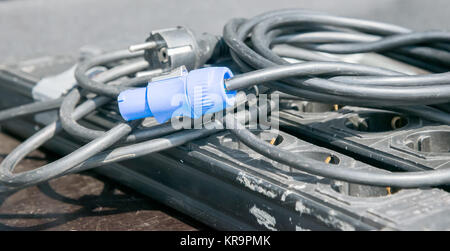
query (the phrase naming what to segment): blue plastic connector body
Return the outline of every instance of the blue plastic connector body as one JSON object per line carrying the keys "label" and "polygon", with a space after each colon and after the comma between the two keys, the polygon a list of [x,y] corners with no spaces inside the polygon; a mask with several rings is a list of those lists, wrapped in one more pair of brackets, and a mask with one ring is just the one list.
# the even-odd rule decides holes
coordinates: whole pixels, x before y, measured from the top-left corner
{"label": "blue plastic connector body", "polygon": [[127,121],[153,116],[160,123],[164,123],[173,117],[184,116],[196,119],[205,114],[218,112],[230,106],[234,106],[236,91],[227,91],[223,80],[233,77],[233,73],[226,67],[210,67],[190,71],[189,74],[186,70],[179,76],[160,80],[149,83],[147,87],[127,90],[120,93],[118,97],[118,104],[121,116]]}

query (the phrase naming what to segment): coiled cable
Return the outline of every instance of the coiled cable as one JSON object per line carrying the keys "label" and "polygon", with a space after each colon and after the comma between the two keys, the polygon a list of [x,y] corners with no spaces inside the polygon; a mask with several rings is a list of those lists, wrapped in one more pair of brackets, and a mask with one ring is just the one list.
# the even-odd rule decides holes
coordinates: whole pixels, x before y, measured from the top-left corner
{"label": "coiled cable", "polygon": [[[63,130],[62,123],[58,120],[49,124],[19,145],[0,163],[0,191],[7,191],[19,189],[36,184],[61,175],[68,172],[73,168],[86,160],[111,146],[130,133],[134,127],[138,125],[141,121],[134,121],[129,123],[119,122],[116,126],[70,154],[53,162],[38,168],[28,171],[17,173],[13,173],[15,167],[27,154],[36,149]],[[109,97],[99,96],[92,99],[89,99],[80,105],[71,113],[71,117],[75,120],[82,118],[99,107],[107,103],[111,100]],[[119,66],[103,73],[97,79],[104,81],[109,81],[145,68],[146,64],[141,63],[132,65]],[[100,63],[110,62],[137,57],[127,51],[119,51],[97,57],[94,61]],[[127,141],[143,140],[145,137],[158,135],[162,132],[164,134],[168,133],[166,128],[157,127],[158,133],[145,133],[131,136]],[[130,83],[130,81],[125,82]],[[133,83],[137,82],[131,81]]]}
{"label": "coiled cable", "polygon": [[[450,32],[427,32],[415,33],[402,27],[376,22],[339,17],[299,10],[287,10],[267,13],[248,20],[242,19],[234,19],[227,23],[224,29],[224,38],[229,46],[232,58],[244,73],[228,80],[226,86],[228,90],[243,89],[252,85],[263,84],[289,95],[293,95],[305,100],[327,103],[347,104],[368,107],[376,107],[414,114],[449,125],[450,117],[448,113],[425,105],[446,103],[450,101],[450,74],[446,68],[450,63],[449,43]],[[327,164],[311,160],[300,154],[295,154],[267,143],[254,135],[241,124],[240,128],[229,129],[238,139],[255,151],[269,158],[312,174],[359,184],[400,187],[404,188],[443,185],[450,183],[450,171],[445,169],[440,170],[400,173],[377,173],[341,167],[332,169]],[[376,52],[411,63],[411,58],[435,69],[444,69],[444,72],[416,75],[408,75],[388,70],[389,64],[384,69],[368,66],[364,68],[359,64],[349,64],[323,54],[324,52],[338,54]],[[292,49],[284,50],[283,57],[290,57],[289,52],[296,52],[293,57],[304,62],[291,64],[272,50],[275,44],[286,43],[297,46]]]}
{"label": "coiled cable", "polygon": [[[263,15],[247,22],[241,19],[233,19],[224,27],[224,39],[230,47],[233,58],[243,71],[268,68],[278,65],[289,64],[286,60],[275,54],[270,48],[273,38],[287,31],[292,32],[294,28],[301,29],[311,25],[313,29],[322,26],[352,29],[356,32],[365,32],[378,35],[392,35],[373,42],[357,43],[343,43],[321,44],[318,37],[313,45],[306,43],[306,48],[329,52],[350,53],[385,50],[389,50],[405,45],[410,46],[417,43],[425,43],[448,42],[449,34],[444,32],[414,33],[410,35],[409,30],[396,26],[376,22],[338,17],[321,14],[306,13],[302,11],[281,11],[281,12]],[[285,83],[271,82],[270,86],[281,91],[298,96],[308,100],[358,105],[363,106],[383,103],[385,105],[409,105],[445,103],[450,100],[450,73],[414,76],[380,76],[369,78],[364,76],[347,78],[341,77],[338,82],[330,78],[317,78],[312,74],[310,78],[304,79],[295,78],[283,79]],[[444,62],[450,62],[447,57],[448,52],[440,49],[434,49],[440,52],[428,55],[429,58],[437,58]],[[244,42],[250,36],[252,49]],[[322,66],[317,62],[309,62],[318,68]],[[365,85],[361,84],[360,78],[364,79]],[[385,85],[389,82],[397,83],[393,85]],[[323,41],[330,42],[330,37]],[[230,90],[236,87],[230,86]],[[413,52],[411,55],[416,56]]]}

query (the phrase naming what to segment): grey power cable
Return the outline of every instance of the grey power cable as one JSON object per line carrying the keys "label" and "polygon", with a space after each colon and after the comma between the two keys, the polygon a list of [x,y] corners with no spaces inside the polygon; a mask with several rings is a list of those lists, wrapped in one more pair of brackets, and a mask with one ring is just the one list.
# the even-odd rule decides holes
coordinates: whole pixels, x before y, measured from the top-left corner
{"label": "grey power cable", "polygon": [[[308,100],[319,102],[345,104],[383,108],[417,115],[448,124],[450,117],[447,113],[428,106],[420,106],[416,104],[436,104],[450,102],[450,74],[446,73],[408,76],[388,73],[370,75],[357,70],[360,65],[353,64],[355,73],[344,75],[345,69],[351,71],[352,66],[344,63],[334,62],[319,62],[315,61],[334,61],[315,52],[336,53],[340,54],[362,52],[390,52],[386,55],[406,55],[405,63],[410,63],[407,57],[413,57],[445,70],[450,62],[448,55],[448,46],[442,46],[438,43],[448,42],[450,37],[449,33],[443,32],[413,33],[405,28],[381,23],[292,10],[264,14],[250,20],[234,19],[224,27],[224,39],[230,47],[232,58],[245,73],[227,81],[227,90],[238,89],[262,83],[286,93]],[[236,137],[252,149],[269,158],[312,174],[348,182],[378,186],[413,187],[444,185],[450,183],[450,170],[440,170],[406,173],[376,173],[346,168],[331,168],[326,164],[311,160],[299,154],[294,154],[263,141],[242,126],[231,130]],[[313,58],[314,62],[308,62],[291,65],[272,51],[270,45],[288,42],[301,48],[294,57],[306,61]],[[290,35],[298,37],[292,39],[288,34],[298,28],[315,32],[325,30],[339,34],[336,38],[316,33],[308,36],[308,32]],[[354,33],[347,35],[340,28],[353,29]],[[289,57],[289,51],[284,51],[283,56]],[[326,68],[331,66],[336,68],[327,72]],[[329,27],[337,27],[336,31]],[[247,42],[249,35],[251,43]]]}
{"label": "grey power cable", "polygon": [[[233,57],[244,71],[271,67],[280,64],[288,63],[270,50],[271,41],[278,35],[283,34],[283,28],[291,30],[297,25],[300,29],[305,22],[313,27],[323,25],[342,28],[353,29],[357,32],[365,31],[377,35],[394,35],[394,38],[390,37],[382,41],[368,42],[377,46],[382,45],[379,49],[393,48],[401,45],[427,41],[431,43],[439,41],[448,41],[448,33],[439,32],[429,33],[420,33],[413,35],[409,34],[409,30],[401,27],[375,22],[331,16],[322,14],[314,14],[294,10],[290,11],[267,14],[247,21],[240,19],[231,20],[224,28],[224,38],[230,47]],[[380,81],[384,81],[383,77],[372,78],[371,86],[353,85],[347,81],[335,82],[329,79],[322,79],[312,78],[305,80],[294,78],[283,80],[294,87],[278,82],[270,83],[273,87],[307,99],[319,101],[344,103],[351,102],[350,98],[357,100],[350,104],[361,105],[369,103],[381,103],[395,105],[401,104],[406,105],[422,103],[424,104],[448,102],[449,98],[448,88],[449,84],[449,76],[447,72],[441,75],[410,76],[408,82],[423,83],[415,86],[406,86],[400,89],[396,86],[374,86]],[[446,52],[431,54],[430,57],[440,58],[441,61],[446,61]],[[243,42],[251,32],[252,49]],[[347,46],[360,45],[365,43],[336,43],[332,46],[342,45]],[[438,87],[431,84],[439,77]],[[358,97],[364,97],[364,101],[357,102]],[[411,41],[405,42],[405,38],[415,38]],[[436,98],[432,102],[429,98]],[[313,42],[318,42],[318,38]],[[329,41],[328,37],[325,42]]]}
{"label": "grey power cable", "polygon": [[[54,121],[29,138],[16,148],[4,159],[0,165],[0,191],[6,191],[18,189],[36,184],[43,181],[50,179],[70,170],[70,169],[112,145],[122,138],[130,133],[133,127],[137,126],[140,121],[135,121],[131,123],[120,123],[100,137],[95,139],[72,153],[58,160],[41,167],[29,171],[18,173],[12,173],[18,162],[30,152],[36,149],[63,129],[59,121]],[[75,119],[82,118],[100,106],[110,101],[109,98],[100,96],[86,101],[77,108],[71,115]],[[109,72],[102,73],[104,80],[110,80],[118,78],[123,74],[128,74],[133,71],[129,66],[119,68],[120,70],[113,70]],[[96,60],[103,61],[113,58],[113,61],[130,57],[128,52],[121,51],[104,55]],[[143,67],[141,65],[138,67],[134,67],[134,71],[139,70]]]}
{"label": "grey power cable", "polygon": [[[406,75],[396,71],[372,66],[344,63],[322,53],[341,54],[367,52],[377,52],[415,66],[428,65],[432,71],[446,71],[449,64],[449,34],[445,32],[432,32],[414,33],[402,27],[376,22],[339,17],[303,10],[283,10],[263,14],[251,19],[234,19],[224,27],[224,39],[230,48],[231,57],[244,73],[225,82],[228,90],[243,89],[262,83],[286,94],[309,100],[383,108],[416,115],[449,124],[449,116],[446,112],[425,105],[430,103],[442,108],[450,99],[450,73]],[[0,165],[0,191],[15,190],[66,174],[170,148],[213,133],[218,130],[189,130],[177,132],[169,123],[148,128],[133,130],[139,122],[129,124],[121,122],[107,132],[91,129],[78,124],[78,120],[111,101],[122,91],[128,88],[145,83],[163,72],[157,69],[149,76],[128,78],[137,71],[146,69],[149,63],[136,59],[143,56],[143,52],[134,53],[119,51],[93,58],[79,64],[75,73],[80,89],[74,89],[62,100],[54,100],[42,103],[30,104],[0,112],[0,119],[35,113],[60,107],[60,120],[47,125],[12,151]],[[450,171],[440,170],[424,172],[379,174],[343,168],[331,168],[327,165],[278,148],[261,140],[243,127],[231,130],[238,138],[254,150],[272,159],[310,173],[331,178],[368,185],[406,187],[427,186],[446,184],[450,183]],[[80,149],[54,162],[34,170],[22,173],[13,173],[14,168],[21,159],[63,130],[78,139],[91,141]],[[91,79],[86,72],[94,66],[127,61]],[[291,46],[277,51],[284,56],[312,62],[290,64],[277,53],[276,46],[284,44]],[[85,101],[77,106],[82,96],[88,93],[93,93],[100,96]],[[230,120],[239,124],[235,119]]]}
{"label": "grey power cable", "polygon": [[320,176],[354,183],[378,186],[390,186],[402,188],[423,187],[442,185],[450,183],[450,169],[446,169],[429,171],[413,172],[391,173],[381,173],[362,170],[358,170],[345,167],[332,167],[328,164],[305,157],[300,154],[291,152],[272,145],[262,140],[253,134],[239,123],[235,121],[230,122],[239,127],[230,130],[237,138],[250,148],[264,156],[300,170],[308,173]]}
{"label": "grey power cable", "polygon": [[[180,132],[172,135],[167,135],[179,131],[168,123],[139,130],[131,134],[132,127],[124,123],[120,123],[108,131],[103,133],[81,148],[58,160],[33,170],[19,173],[13,173],[15,166],[28,154],[42,145],[63,130],[62,123],[58,120],[48,125],[30,137],[12,151],[0,164],[0,192],[15,190],[34,185],[39,183],[65,174],[83,170],[106,164],[140,156],[153,152],[170,148],[210,134],[218,131],[206,129]],[[85,101],[75,109],[70,111],[71,121],[76,121],[103,105],[111,101],[110,97],[100,96]],[[142,69],[142,63],[130,64],[117,66],[96,76],[97,81],[109,81]],[[117,143],[127,144],[156,137],[160,138],[140,143],[118,147],[104,152],[100,152]],[[125,85],[133,85],[141,83],[152,76],[147,76],[134,80],[126,80],[121,83]],[[113,57],[108,54],[101,56],[96,62],[109,61]],[[113,52],[114,60],[122,60],[121,56],[116,58],[117,52]],[[137,126],[140,121],[131,122],[133,127]],[[79,92],[70,92],[78,94],[79,99]]]}
{"label": "grey power cable", "polygon": [[63,98],[57,98],[59,99],[54,99],[46,101],[39,101],[28,104],[23,105],[0,111],[0,122],[3,121],[14,118],[31,114],[33,114],[50,110],[58,109],[62,103],[63,102]]}

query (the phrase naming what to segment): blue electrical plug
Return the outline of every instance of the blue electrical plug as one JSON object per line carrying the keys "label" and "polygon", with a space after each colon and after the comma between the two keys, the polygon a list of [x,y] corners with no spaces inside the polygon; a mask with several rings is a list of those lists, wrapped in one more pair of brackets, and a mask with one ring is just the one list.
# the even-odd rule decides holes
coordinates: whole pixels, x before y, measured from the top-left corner
{"label": "blue electrical plug", "polygon": [[196,119],[205,114],[214,113],[223,110],[229,106],[233,106],[235,101],[236,91],[227,91],[223,80],[233,77],[233,73],[226,67],[209,67],[190,71],[189,73],[185,70],[178,76],[151,82],[144,88],[131,89],[121,92],[118,98],[118,103],[121,116],[127,121],[153,116],[160,123],[164,123],[173,117],[184,116]]}

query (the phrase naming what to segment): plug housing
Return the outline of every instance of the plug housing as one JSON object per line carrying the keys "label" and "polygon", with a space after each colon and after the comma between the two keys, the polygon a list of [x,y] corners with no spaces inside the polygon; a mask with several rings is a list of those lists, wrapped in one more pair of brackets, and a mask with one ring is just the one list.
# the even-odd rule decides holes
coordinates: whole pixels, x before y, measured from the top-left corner
{"label": "plug housing", "polygon": [[122,117],[128,121],[153,116],[159,123],[163,123],[173,117],[183,116],[193,118],[198,118],[205,114],[214,113],[234,105],[235,99],[236,91],[226,91],[223,80],[233,77],[232,71],[225,67],[207,67],[188,72],[187,70],[181,71],[181,75],[174,77],[172,76],[168,78],[150,82],[147,87],[127,90],[120,93],[118,100],[119,110]]}
{"label": "plug housing", "polygon": [[192,30],[181,26],[179,27],[152,31],[150,35],[146,40],[146,43],[139,45],[130,46],[130,50],[134,51],[141,50],[145,50],[144,57],[149,63],[151,69],[157,69],[170,70],[184,65],[189,71],[200,67],[206,63],[218,58],[226,54],[226,45],[220,37],[206,33],[197,36]]}

